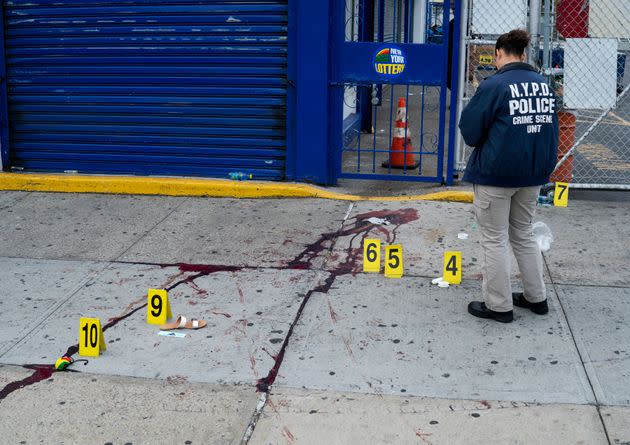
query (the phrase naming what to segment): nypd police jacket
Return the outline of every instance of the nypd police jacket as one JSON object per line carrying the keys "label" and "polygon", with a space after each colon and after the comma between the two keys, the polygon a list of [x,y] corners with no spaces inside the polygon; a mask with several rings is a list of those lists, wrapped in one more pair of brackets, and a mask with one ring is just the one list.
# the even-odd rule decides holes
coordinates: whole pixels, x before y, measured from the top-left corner
{"label": "nypd police jacket", "polygon": [[525,63],[510,63],[480,84],[476,93],[462,113],[459,127],[466,143],[475,148],[469,160],[464,177],[465,181],[477,184],[504,187],[520,187],[540,185],[547,183],[556,163],[556,158],[558,139],[558,123],[556,111],[556,98],[546,81],[533,67]]}

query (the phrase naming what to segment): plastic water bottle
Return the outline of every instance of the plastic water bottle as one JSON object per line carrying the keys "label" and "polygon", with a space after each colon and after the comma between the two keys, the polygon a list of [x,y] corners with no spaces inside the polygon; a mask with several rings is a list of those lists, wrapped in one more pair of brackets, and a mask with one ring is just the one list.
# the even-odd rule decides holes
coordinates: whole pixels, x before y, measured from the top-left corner
{"label": "plastic water bottle", "polygon": [[229,179],[234,180],[240,181],[247,180],[251,180],[253,176],[251,175],[253,174],[249,174],[242,172],[230,172],[228,176],[229,176]]}
{"label": "plastic water bottle", "polygon": [[540,207],[551,207],[553,204],[553,197],[545,196],[538,196],[537,201],[537,205]]}

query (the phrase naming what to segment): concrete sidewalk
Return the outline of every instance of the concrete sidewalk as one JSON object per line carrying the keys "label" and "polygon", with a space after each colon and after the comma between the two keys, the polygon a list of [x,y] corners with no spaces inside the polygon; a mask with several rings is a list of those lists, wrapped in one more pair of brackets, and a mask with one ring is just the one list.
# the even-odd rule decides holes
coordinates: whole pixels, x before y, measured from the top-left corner
{"label": "concrete sidewalk", "polygon": [[[510,326],[476,319],[466,313],[467,302],[480,295],[480,243],[469,204],[440,202],[356,203],[309,199],[251,200],[0,192],[0,404],[0,434],[7,443],[215,443],[290,444],[470,444],[617,444],[630,443],[630,308],[630,257],[624,244],[630,237],[630,202],[625,195],[575,195],[567,209],[541,208],[537,217],[550,225],[556,240],[545,258],[550,314],[540,317],[519,309]],[[149,287],[168,289],[173,313],[207,320],[209,326],[180,338],[158,337],[158,327],[146,324],[146,292]],[[72,365],[73,372],[51,373],[50,365],[77,342],[79,317],[100,317],[108,347],[101,357]],[[404,246],[405,276],[398,280],[361,272],[362,240],[368,236]],[[464,283],[441,290],[429,282],[440,273],[444,250],[462,250],[464,261]],[[386,218],[388,226],[369,223],[370,217]],[[459,231],[471,234],[468,240],[457,239]],[[518,270],[513,266],[515,290],[518,286]]]}

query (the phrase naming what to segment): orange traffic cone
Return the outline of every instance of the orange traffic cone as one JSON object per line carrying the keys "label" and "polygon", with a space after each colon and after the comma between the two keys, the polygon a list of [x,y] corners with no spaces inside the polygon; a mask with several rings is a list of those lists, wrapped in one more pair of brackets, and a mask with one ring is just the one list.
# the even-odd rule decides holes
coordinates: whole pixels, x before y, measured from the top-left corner
{"label": "orange traffic cone", "polygon": [[391,145],[389,160],[382,163],[382,167],[387,168],[404,169],[414,169],[419,166],[419,162],[416,162],[413,153],[411,138],[407,136],[409,132],[407,121],[407,113],[406,102],[404,98],[399,98],[398,103],[397,118]]}

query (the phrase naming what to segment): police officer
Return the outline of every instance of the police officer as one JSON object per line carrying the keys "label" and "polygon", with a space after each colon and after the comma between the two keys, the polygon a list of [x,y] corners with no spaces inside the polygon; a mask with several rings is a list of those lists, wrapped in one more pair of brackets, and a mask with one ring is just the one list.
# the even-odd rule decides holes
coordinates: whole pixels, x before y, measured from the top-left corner
{"label": "police officer", "polygon": [[[513,30],[500,36],[496,43],[495,52],[497,72],[482,83],[461,116],[459,127],[466,143],[475,148],[467,165],[464,181],[472,183],[474,188],[474,209],[480,231],[483,254],[483,280],[482,289],[483,301],[472,301],[468,307],[469,314],[506,323],[513,321],[513,305],[530,309],[537,314],[546,314],[548,310],[543,274],[542,255],[533,235],[532,224],[538,192],[541,185],[546,184],[555,166],[558,138],[558,122],[556,112],[556,99],[545,79],[531,66],[525,63],[525,51],[531,37],[525,30]],[[520,269],[524,293],[512,293],[510,280],[511,262],[508,240],[511,245]]]}

